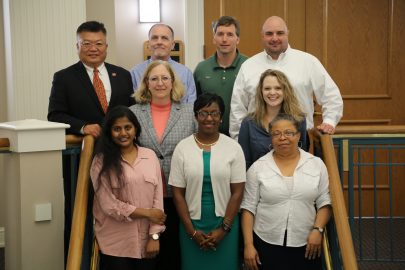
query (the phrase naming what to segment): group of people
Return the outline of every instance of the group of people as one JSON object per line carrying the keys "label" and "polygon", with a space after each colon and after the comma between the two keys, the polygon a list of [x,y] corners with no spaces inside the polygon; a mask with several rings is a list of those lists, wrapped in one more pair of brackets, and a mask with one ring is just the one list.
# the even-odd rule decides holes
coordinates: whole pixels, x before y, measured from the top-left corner
{"label": "group of people", "polygon": [[[157,24],[150,29],[148,46],[152,53],[151,58],[136,66],[129,72],[122,68],[105,63],[107,48],[106,31],[102,23],[92,21],[83,23],[77,30],[77,46],[80,60],[77,64],[55,73],[50,98],[48,120],[70,124],[69,133],[91,135],[97,138],[95,155],[91,168],[91,178],[94,189],[94,204],[95,232],[101,253],[99,269],[240,269],[242,260],[245,269],[321,269],[320,256],[323,231],[331,215],[327,170],[322,160],[304,151],[308,148],[307,129],[313,128],[313,93],[323,109],[323,123],[316,128],[331,135],[342,114],[343,104],[338,88],[321,64],[314,56],[291,48],[288,43],[288,28],[280,17],[272,16],[265,21],[262,30],[264,51],[250,58],[243,56],[237,49],[240,37],[240,23],[233,17],[223,15],[213,27],[213,41],[217,49],[214,55],[198,64],[193,74],[188,68],[172,60],[169,55],[174,45],[174,31],[169,25]],[[69,234],[70,208],[65,207],[65,241]],[[69,182],[64,179],[66,204]],[[243,237],[243,253],[239,247]]]}

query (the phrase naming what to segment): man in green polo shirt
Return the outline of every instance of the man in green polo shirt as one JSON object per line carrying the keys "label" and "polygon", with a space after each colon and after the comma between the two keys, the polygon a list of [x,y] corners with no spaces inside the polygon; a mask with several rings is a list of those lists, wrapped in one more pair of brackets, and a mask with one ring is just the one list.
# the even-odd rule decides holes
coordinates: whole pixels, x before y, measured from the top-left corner
{"label": "man in green polo shirt", "polygon": [[222,119],[222,123],[220,127],[220,132],[229,136],[229,122],[230,104],[234,82],[241,65],[247,58],[246,56],[240,54],[237,48],[239,41],[240,29],[238,20],[229,16],[221,16],[213,28],[213,42],[216,46],[216,53],[207,59],[198,64],[194,72],[194,78],[198,96],[206,92],[215,93],[223,98],[225,105],[225,112]]}

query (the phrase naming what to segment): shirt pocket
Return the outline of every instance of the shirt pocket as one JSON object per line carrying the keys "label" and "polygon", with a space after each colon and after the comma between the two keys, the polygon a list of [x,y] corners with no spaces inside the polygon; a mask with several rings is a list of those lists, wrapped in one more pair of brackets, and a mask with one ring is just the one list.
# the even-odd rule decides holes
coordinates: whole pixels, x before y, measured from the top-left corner
{"label": "shirt pocket", "polygon": [[271,205],[276,204],[286,199],[287,193],[286,187],[281,178],[277,173],[273,172],[267,172],[265,173],[260,173],[258,174],[260,201],[264,203]]}
{"label": "shirt pocket", "polygon": [[311,167],[308,167],[303,169],[302,174],[302,178],[297,181],[298,189],[299,190],[301,191],[301,195],[308,200],[315,201],[318,195],[318,189],[320,178],[320,171],[315,168]]}

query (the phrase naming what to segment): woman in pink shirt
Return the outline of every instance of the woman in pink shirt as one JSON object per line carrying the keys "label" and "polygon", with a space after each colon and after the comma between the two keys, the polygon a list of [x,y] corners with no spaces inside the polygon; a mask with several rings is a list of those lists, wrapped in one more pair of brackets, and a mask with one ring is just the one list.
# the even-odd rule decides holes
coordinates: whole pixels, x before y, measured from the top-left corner
{"label": "woman in pink shirt", "polygon": [[163,192],[160,165],[155,153],[149,149],[139,146],[137,140],[142,130],[136,117],[127,107],[119,106],[110,110],[106,116],[101,137],[97,145],[96,152],[90,172],[95,192],[93,210],[95,221],[95,234],[101,250],[100,265],[100,270],[115,269],[149,270],[156,268],[156,257],[160,249],[159,236],[165,229],[164,223],[166,218],[163,208]]}

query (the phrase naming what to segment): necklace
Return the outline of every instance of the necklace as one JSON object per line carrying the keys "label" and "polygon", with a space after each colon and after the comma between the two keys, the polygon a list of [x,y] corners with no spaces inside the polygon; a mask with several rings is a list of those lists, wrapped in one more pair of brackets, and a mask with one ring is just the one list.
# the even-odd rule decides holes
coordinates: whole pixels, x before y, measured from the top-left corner
{"label": "necklace", "polygon": [[218,138],[215,142],[206,144],[199,141],[197,138],[196,134],[194,133],[193,135],[196,142],[202,146],[209,147],[213,146],[218,142],[219,138],[218,136]]}

